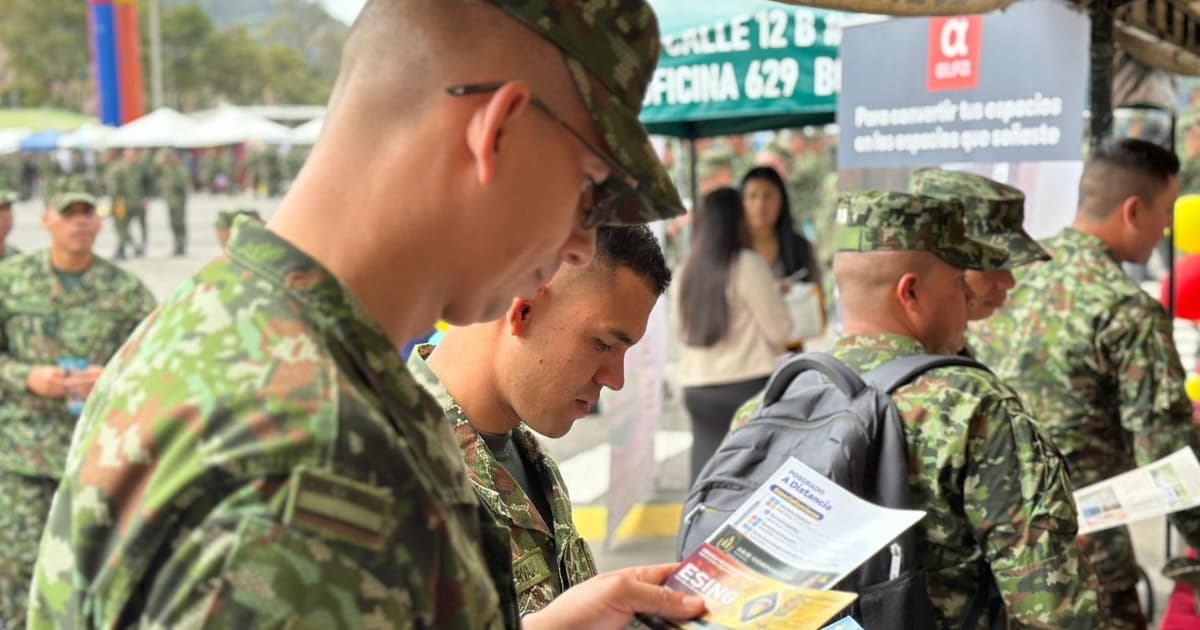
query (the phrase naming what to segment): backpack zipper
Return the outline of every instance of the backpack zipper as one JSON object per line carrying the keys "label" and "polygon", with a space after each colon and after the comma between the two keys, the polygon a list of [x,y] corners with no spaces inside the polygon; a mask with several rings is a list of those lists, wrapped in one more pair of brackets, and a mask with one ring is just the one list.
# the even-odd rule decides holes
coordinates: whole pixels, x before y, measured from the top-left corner
{"label": "backpack zipper", "polygon": [[706,509],[706,505],[703,503],[699,503],[686,514],[683,520],[683,525],[685,529],[697,515]]}
{"label": "backpack zipper", "polygon": [[903,559],[903,551],[901,545],[897,542],[893,541],[890,545],[889,549],[891,556],[891,561],[889,573],[889,580],[893,580],[899,577],[901,571],[901,567]]}

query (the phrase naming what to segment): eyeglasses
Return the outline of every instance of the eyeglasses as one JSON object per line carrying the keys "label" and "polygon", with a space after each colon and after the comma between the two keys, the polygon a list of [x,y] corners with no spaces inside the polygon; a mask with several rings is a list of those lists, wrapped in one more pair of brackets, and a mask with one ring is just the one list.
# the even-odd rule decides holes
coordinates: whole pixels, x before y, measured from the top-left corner
{"label": "eyeglasses", "polygon": [[[578,131],[557,114],[543,101],[535,96],[531,96],[530,102],[536,108],[564,129],[610,169],[610,180],[599,184],[589,174],[587,178],[589,184],[580,201],[580,206],[583,211],[582,228],[592,229],[612,221],[621,200],[629,193],[613,185],[612,177],[632,191],[638,189],[637,180],[622,166],[590,142]],[[446,93],[457,97],[491,93],[501,88],[506,83],[500,82],[449,86]]]}

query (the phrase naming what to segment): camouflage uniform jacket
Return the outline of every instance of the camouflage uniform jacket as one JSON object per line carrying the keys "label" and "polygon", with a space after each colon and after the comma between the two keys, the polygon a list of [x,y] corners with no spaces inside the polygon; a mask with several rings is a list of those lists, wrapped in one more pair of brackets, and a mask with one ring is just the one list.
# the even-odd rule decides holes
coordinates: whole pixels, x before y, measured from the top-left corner
{"label": "camouflage uniform jacket", "polygon": [[[1063,460],[1024,410],[1016,394],[985,371],[969,368],[938,368],[894,392],[893,399],[905,423],[910,465],[909,481],[914,507],[928,512],[918,525],[928,586],[939,628],[960,628],[989,567],[1004,600],[1011,628],[1088,629],[1103,627],[1098,610],[1098,583],[1076,545],[1077,515]],[[899,357],[926,353],[917,341],[896,335],[847,336],[837,342],[833,354],[861,375]],[[753,413],[755,400],[761,405],[761,395],[737,412],[742,425]]]}
{"label": "camouflage uniform jacket", "polygon": [[98,257],[82,275],[77,290],[66,292],[51,267],[49,252],[45,250],[7,259],[0,266],[0,449],[0,470],[57,479],[63,470],[76,420],[63,399],[42,398],[25,389],[31,369],[38,366],[56,366],[61,358],[85,358],[89,364],[104,366],[155,305],[154,297],[136,276]]}
{"label": "camouflage uniform jacket", "polygon": [[123,201],[127,206],[139,206],[144,203],[146,196],[142,170],[140,164],[131,164],[124,161],[120,161],[111,165],[106,174],[106,185],[107,193],[116,201]]}
{"label": "camouflage uniform jacket", "polygon": [[436,403],[412,378],[384,333],[340,283],[317,263],[264,228],[242,219],[235,224],[227,258],[215,260],[182,285],[118,352],[86,406],[42,540],[32,593],[29,628],[194,627],[233,628],[513,628],[518,624],[505,531],[492,521],[473,493],[449,426]]}
{"label": "camouflage uniform jacket", "polygon": [[181,206],[186,202],[190,177],[187,168],[181,164],[168,165],[164,164],[160,169],[159,189],[165,202],[170,206]]}
{"label": "camouflage uniform jacket", "polygon": [[[424,361],[433,347],[421,345],[409,358],[409,368],[417,381],[438,400],[452,424],[476,493],[492,514],[509,529],[514,577],[521,615],[525,615],[542,609],[565,590],[596,575],[596,567],[591,551],[574,526],[571,503],[565,483],[553,459],[543,450],[530,430],[522,426],[514,431],[515,443],[523,459],[531,461],[539,474],[541,487],[548,490],[547,498],[553,514],[553,533],[519,483],[498,463],[465,414]],[[556,574],[561,577],[562,583],[556,583]],[[557,565],[557,572],[550,568]]]}
{"label": "camouflage uniform jacket", "polygon": [[[971,344],[978,356],[1019,392],[1043,429],[1067,459],[1074,487],[1081,488],[1161,458],[1187,445],[1200,452],[1192,420],[1192,409],[1185,392],[1185,373],[1173,340],[1172,324],[1162,306],[1127,276],[1110,250],[1098,239],[1069,228],[1047,242],[1054,260],[1016,270],[1017,282],[1004,307],[988,319],[972,327]],[[1200,546],[1200,509],[1174,513],[1171,518],[1192,546]]]}

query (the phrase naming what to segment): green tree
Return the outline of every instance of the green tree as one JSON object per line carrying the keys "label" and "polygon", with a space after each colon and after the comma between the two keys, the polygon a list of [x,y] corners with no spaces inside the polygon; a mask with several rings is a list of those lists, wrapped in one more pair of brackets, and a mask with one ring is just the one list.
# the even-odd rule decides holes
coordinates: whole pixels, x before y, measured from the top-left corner
{"label": "green tree", "polygon": [[[164,86],[164,96],[167,104],[184,111],[195,109],[207,105],[208,79],[204,54],[214,32],[213,22],[198,5],[188,4],[166,11],[162,17],[162,43]],[[144,68],[150,68],[150,63],[145,63]],[[149,51],[148,43],[144,48]]]}
{"label": "green tree", "polygon": [[249,104],[258,101],[269,78],[265,73],[261,49],[246,28],[240,26],[216,32],[207,41],[202,49],[204,75],[212,97],[210,105],[222,100],[237,104]]}
{"label": "green tree", "polygon": [[0,0],[0,40],[6,51],[8,69],[12,80],[4,102],[15,102],[25,106],[47,106],[81,110],[93,99],[87,20],[87,4],[79,0]]}
{"label": "green tree", "polygon": [[314,74],[301,55],[292,48],[279,44],[274,44],[263,49],[261,60],[263,64],[266,76],[270,78],[262,93],[262,103],[267,104],[323,104],[328,98],[332,82],[323,80]]}

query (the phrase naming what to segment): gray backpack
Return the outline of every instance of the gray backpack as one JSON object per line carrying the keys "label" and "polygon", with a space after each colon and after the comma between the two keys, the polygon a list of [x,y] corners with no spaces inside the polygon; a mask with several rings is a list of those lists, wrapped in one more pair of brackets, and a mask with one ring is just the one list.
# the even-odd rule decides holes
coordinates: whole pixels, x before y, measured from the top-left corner
{"label": "gray backpack", "polygon": [[[763,404],[746,425],[728,436],[702,470],[685,503],[676,549],[680,560],[691,554],[775,471],[792,456],[866,501],[889,508],[911,509],[904,424],[889,395],[929,370],[950,366],[986,367],[967,357],[931,355],[902,357],[861,377],[838,359],[824,353],[803,353],[778,368],[768,382]],[[935,627],[932,605],[929,599],[915,531],[910,529],[833,588],[860,594],[849,613],[866,629],[926,630]],[[987,583],[981,584],[961,627],[976,629],[981,615],[988,615],[987,627],[1005,628],[1003,603],[986,566]]]}

